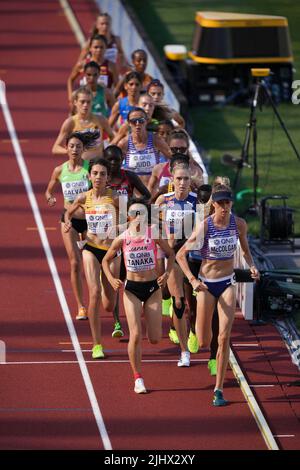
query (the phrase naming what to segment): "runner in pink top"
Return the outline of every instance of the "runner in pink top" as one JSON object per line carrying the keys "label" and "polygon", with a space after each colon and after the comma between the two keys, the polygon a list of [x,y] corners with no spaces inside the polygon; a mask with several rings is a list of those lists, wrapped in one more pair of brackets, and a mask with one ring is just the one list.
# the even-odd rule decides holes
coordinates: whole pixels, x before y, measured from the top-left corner
{"label": "runner in pink top", "polygon": [[[121,280],[114,277],[110,269],[110,263],[118,251],[122,248],[127,274],[125,285],[123,299],[129,330],[128,354],[135,381],[134,392],[139,393],[147,393],[141,374],[141,351],[142,329],[141,315],[143,310],[146,323],[146,328],[149,341],[152,345],[158,343],[162,334],[161,290],[165,285],[174,263],[174,252],[169,246],[166,240],[153,237],[156,226],[149,226],[148,221],[149,208],[147,204],[137,199],[132,199],[128,205],[128,212],[129,224],[127,230],[119,235],[113,242],[102,262],[102,266],[109,282],[116,291],[124,284]],[[161,247],[168,258],[166,272],[158,277],[156,269],[156,245]]]}

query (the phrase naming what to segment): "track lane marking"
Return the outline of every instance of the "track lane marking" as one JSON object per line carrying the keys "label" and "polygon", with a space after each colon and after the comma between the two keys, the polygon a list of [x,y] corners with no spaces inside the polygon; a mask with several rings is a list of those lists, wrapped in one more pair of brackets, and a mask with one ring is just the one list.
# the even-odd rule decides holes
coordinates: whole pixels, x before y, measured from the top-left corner
{"label": "track lane marking", "polygon": [[[38,227],[26,227],[26,231],[37,231],[39,230]],[[45,231],[55,231],[58,229],[55,227],[44,227]]]}
{"label": "track lane marking", "polygon": [[55,287],[58,298],[75,352],[83,379],[93,411],[97,425],[103,444],[105,450],[112,450],[111,444],[100,409],[89,373],[83,356],[67,302],[49,243],[41,215],[32,186],[30,177],[20,145],[12,118],[6,98],[5,83],[0,80],[0,104],[2,108],[5,121],[9,133],[16,158],[30,204],[39,234]]}
{"label": "track lane marking", "polygon": [[59,0],[62,10],[68,21],[71,29],[73,32],[81,48],[85,45],[86,42],[85,37],[79,25],[75,15],[74,14],[67,0]]}
{"label": "track lane marking", "polygon": [[[13,361],[0,363],[0,365],[30,365],[43,364],[47,365],[56,364],[78,364],[78,361],[74,361],[70,360],[65,361]],[[88,364],[102,364],[104,365],[108,363],[129,363],[129,360],[116,360],[112,360],[106,359],[104,360],[86,360],[85,363]],[[143,359],[142,362],[145,363],[177,363],[178,359],[165,359],[160,360],[154,359]],[[191,359],[191,362],[197,363],[204,362],[208,363],[208,359]]]}
{"label": "track lane marking", "polygon": [[[9,139],[2,139],[2,141],[1,142],[6,144],[10,144],[11,142],[11,140]],[[27,143],[30,141],[27,139],[19,139],[19,143]]]}
{"label": "track lane marking", "polygon": [[250,384],[250,387],[255,388],[262,388],[275,387],[275,385],[271,384],[260,384],[254,385]]}
{"label": "track lane marking", "polygon": [[259,428],[267,446],[271,450],[279,450],[279,448],[268,424],[257,402],[245,377],[234,354],[230,348],[230,353],[229,362],[232,370],[242,391],[254,418]]}

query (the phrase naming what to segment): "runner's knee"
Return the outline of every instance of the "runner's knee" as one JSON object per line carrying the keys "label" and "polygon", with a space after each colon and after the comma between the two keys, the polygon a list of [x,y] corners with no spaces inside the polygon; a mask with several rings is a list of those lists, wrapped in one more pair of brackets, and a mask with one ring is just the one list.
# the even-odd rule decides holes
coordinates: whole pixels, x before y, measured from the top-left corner
{"label": "runner's knee", "polygon": [[172,297],[173,301],[173,309],[175,314],[178,319],[182,319],[185,309],[184,297],[181,297],[180,300],[180,307],[176,306],[176,304],[175,297]]}

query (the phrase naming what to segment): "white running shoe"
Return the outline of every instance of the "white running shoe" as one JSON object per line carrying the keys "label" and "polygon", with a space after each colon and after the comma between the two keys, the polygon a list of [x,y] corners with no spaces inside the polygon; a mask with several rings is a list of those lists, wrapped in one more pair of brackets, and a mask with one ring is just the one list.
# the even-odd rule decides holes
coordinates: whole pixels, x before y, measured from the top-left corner
{"label": "white running shoe", "polygon": [[134,392],[138,394],[145,393],[147,393],[147,391],[145,387],[144,382],[142,378],[139,378],[135,380]]}
{"label": "white running shoe", "polygon": [[190,352],[188,351],[183,351],[185,352],[181,352],[181,356],[180,359],[177,364],[179,368],[180,367],[189,367],[190,365]]}

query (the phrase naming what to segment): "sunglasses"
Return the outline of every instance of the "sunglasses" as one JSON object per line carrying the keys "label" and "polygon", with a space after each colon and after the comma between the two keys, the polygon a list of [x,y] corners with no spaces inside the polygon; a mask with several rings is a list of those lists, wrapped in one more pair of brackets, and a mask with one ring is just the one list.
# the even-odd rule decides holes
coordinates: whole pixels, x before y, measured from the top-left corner
{"label": "sunglasses", "polygon": [[170,147],[170,149],[173,154],[177,153],[181,153],[185,154],[183,153],[187,152],[188,148],[186,147]]}
{"label": "sunglasses", "polygon": [[135,118],[129,119],[129,123],[134,125],[139,124],[144,124],[146,122],[146,118],[142,117],[140,118]]}

